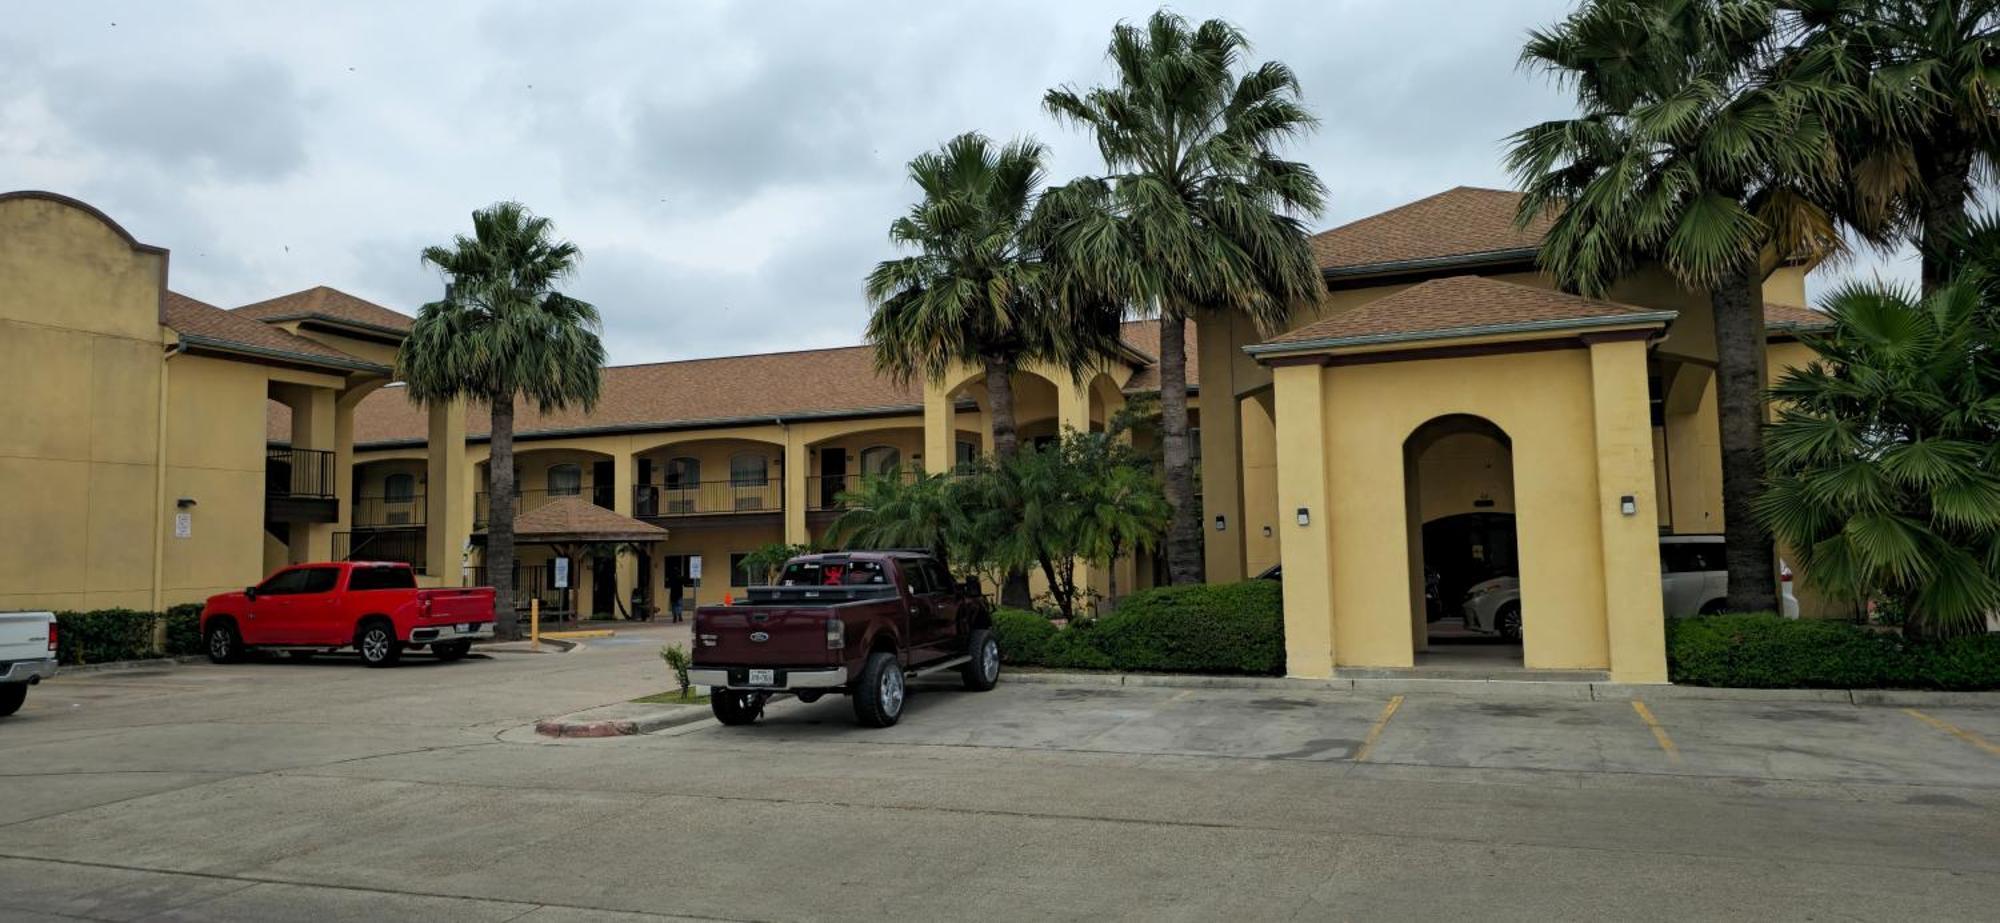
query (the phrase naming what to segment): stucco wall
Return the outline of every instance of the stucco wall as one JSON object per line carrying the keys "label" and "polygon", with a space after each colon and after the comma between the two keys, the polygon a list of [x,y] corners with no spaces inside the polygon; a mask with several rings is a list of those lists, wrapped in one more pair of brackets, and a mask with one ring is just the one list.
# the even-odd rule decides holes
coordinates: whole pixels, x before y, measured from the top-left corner
{"label": "stucco wall", "polygon": [[180,498],[190,498],[191,537],[180,538],[169,532],[165,540],[162,589],[165,604],[198,601],[215,593],[239,589],[263,577],[265,408],[269,378],[264,366],[186,355],[173,359],[169,373],[167,453],[167,501],[170,506]]}

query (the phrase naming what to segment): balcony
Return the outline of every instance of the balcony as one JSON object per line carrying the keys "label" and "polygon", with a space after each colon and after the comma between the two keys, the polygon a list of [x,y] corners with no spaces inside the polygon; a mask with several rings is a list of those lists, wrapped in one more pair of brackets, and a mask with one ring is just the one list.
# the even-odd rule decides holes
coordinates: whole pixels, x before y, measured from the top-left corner
{"label": "balcony", "polygon": [[767,479],[761,482],[724,480],[675,485],[636,485],[634,513],[637,518],[668,519],[695,517],[726,517],[780,513],[783,509],[783,488],[779,480]]}
{"label": "balcony", "polygon": [[293,523],[317,523],[334,522],[339,518],[335,488],[333,451],[267,446],[265,519],[270,522]]}
{"label": "balcony", "polygon": [[408,563],[419,573],[427,573],[427,538],[423,528],[409,529],[373,530],[357,529],[351,532],[335,532],[333,538],[333,556],[337,560],[388,561]]}
{"label": "balcony", "polygon": [[[552,490],[541,488],[516,490],[516,516],[526,513],[559,499],[588,497],[593,504],[604,509],[615,509],[613,502],[614,493],[608,484],[602,487]],[[490,517],[490,494],[484,491],[475,493],[474,529],[483,529],[487,527]]]}
{"label": "balcony", "polygon": [[357,531],[374,530],[421,529],[426,525],[427,506],[424,494],[416,493],[394,496],[357,496],[351,503],[350,526]]}
{"label": "balcony", "polygon": [[[814,475],[807,478],[807,511],[810,519],[829,519],[853,505],[840,499],[843,493],[859,490],[864,479],[883,475],[866,475],[858,473],[839,475]],[[895,476],[906,483],[913,482],[920,472],[912,470],[898,472]]]}

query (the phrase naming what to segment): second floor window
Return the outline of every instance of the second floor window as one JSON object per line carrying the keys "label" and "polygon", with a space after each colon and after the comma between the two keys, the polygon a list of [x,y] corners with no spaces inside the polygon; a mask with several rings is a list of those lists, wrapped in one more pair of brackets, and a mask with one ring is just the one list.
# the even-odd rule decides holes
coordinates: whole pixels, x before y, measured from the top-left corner
{"label": "second floor window", "polygon": [[749,487],[764,486],[768,481],[768,459],[761,455],[744,454],[733,456],[730,461],[731,483],[737,487]]}
{"label": "second floor window", "polygon": [[551,496],[573,496],[581,494],[581,470],[578,464],[561,464],[552,466],[547,470],[546,479],[547,492]]}
{"label": "second floor window", "polygon": [[405,473],[387,475],[384,481],[383,498],[387,503],[408,503],[414,500],[415,476]]}
{"label": "second floor window", "polygon": [[896,469],[900,464],[900,451],[892,446],[875,446],[864,449],[860,454],[861,468],[864,475],[877,476],[886,474]]}

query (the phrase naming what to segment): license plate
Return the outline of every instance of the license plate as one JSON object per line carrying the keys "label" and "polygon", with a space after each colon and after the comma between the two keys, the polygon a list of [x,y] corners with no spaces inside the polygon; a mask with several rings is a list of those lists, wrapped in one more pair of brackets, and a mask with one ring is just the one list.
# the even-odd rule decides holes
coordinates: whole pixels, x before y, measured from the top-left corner
{"label": "license plate", "polygon": [[775,681],[775,671],[770,669],[753,669],[748,671],[748,685],[773,685]]}
{"label": "license plate", "polygon": [[458,626],[460,631],[464,633],[472,633],[475,629],[475,623],[463,623]]}

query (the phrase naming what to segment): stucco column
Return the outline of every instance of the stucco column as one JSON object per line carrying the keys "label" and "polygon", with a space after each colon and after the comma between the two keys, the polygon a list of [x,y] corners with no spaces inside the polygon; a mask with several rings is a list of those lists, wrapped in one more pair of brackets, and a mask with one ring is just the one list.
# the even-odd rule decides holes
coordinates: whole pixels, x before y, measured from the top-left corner
{"label": "stucco column", "polygon": [[[338,446],[336,393],[330,389],[304,386],[286,386],[286,402],[292,411],[292,448],[334,452]],[[333,555],[332,538],[337,523],[323,523],[292,523],[288,550],[290,563],[330,560]],[[309,480],[318,478],[318,472],[294,468],[294,489],[313,487]],[[337,484],[331,485],[337,499],[347,491],[338,484],[339,471],[332,472]]]}
{"label": "stucco column", "polygon": [[[1246,577],[1244,537],[1246,525],[1242,505],[1243,464],[1237,392],[1238,343],[1234,342],[1230,317],[1204,312],[1197,320],[1196,350],[1199,363],[1199,391],[1201,470],[1200,490],[1203,519],[1205,580],[1210,583],[1238,582]],[[1224,517],[1225,530],[1215,531],[1216,516]]]}
{"label": "stucco column", "polygon": [[1076,382],[1067,372],[1051,369],[1036,369],[1037,373],[1055,383],[1057,391],[1057,417],[1058,439],[1069,430],[1088,432],[1090,427],[1089,398],[1087,387]]}
{"label": "stucco column", "polygon": [[951,469],[955,436],[954,406],[944,388],[927,380],[924,387],[924,468],[931,473],[945,473]]}
{"label": "stucco column", "polygon": [[784,541],[789,544],[805,544],[811,541],[806,514],[808,503],[808,479],[811,473],[811,456],[803,433],[799,428],[787,426],[785,432],[785,444],[782,468],[782,491]]}
{"label": "stucco column", "polygon": [[[627,517],[634,517],[636,498],[636,453],[627,448],[614,452],[614,512]],[[637,582],[637,555],[632,553],[618,554],[615,560],[617,592],[613,612],[620,611],[618,605],[631,607]],[[636,618],[637,612],[627,612]]]}
{"label": "stucco column", "polygon": [[472,520],[472,470],[466,459],[465,403],[460,401],[429,404],[425,501],[426,507],[426,571],[443,586],[460,586],[463,580],[461,567]]}
{"label": "stucco column", "polygon": [[[1652,449],[1645,337],[1609,335],[1592,339],[1590,347],[1601,547],[1604,571],[1605,603],[1612,680],[1619,682],[1662,683],[1667,679]],[[1628,497],[1634,512],[1623,511]]]}
{"label": "stucco column", "polygon": [[1245,575],[1256,575],[1277,563],[1279,545],[1283,531],[1276,500],[1276,451],[1272,395],[1270,389],[1264,389],[1240,401],[1243,506],[1241,511],[1240,538],[1245,550]]}
{"label": "stucco column", "polygon": [[[1279,555],[1283,568],[1284,615],[1288,676],[1307,678],[1331,677],[1334,663],[1330,526],[1332,519],[1328,482],[1324,366],[1313,363],[1280,365],[1273,368],[1277,483],[1276,494],[1281,516],[1276,530],[1284,533]],[[1308,521],[1303,526],[1297,522],[1302,510]]]}

